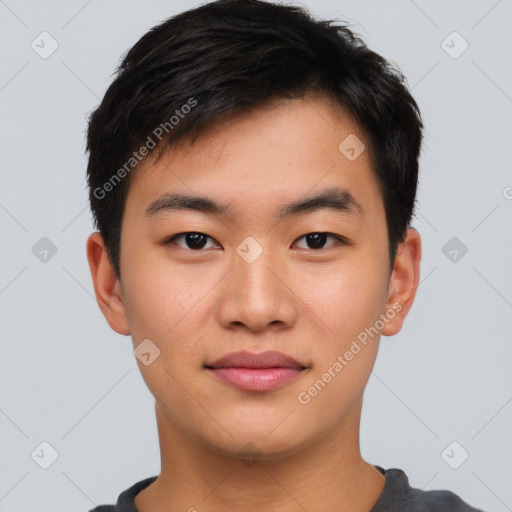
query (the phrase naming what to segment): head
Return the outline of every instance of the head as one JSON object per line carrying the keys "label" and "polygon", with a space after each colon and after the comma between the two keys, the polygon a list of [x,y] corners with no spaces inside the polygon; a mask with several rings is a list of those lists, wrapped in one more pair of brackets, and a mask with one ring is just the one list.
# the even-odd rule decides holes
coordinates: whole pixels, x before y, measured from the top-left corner
{"label": "head", "polygon": [[[150,30],[128,51],[102,101],[90,118],[87,137],[89,193],[97,232],[88,239],[88,256],[98,302],[112,329],[132,337],[135,348],[148,339],[155,358],[149,365],[138,362],[147,385],[171,422],[226,453],[250,440],[264,453],[275,454],[292,450],[341,423],[360,400],[375,359],[380,336],[398,333],[413,300],[419,277],[420,244],[418,234],[410,226],[415,204],[422,125],[418,108],[397,68],[369,49],[347,26],[314,19],[302,8],[251,0],[218,0],[175,16]],[[270,392],[245,392],[220,382],[208,373],[207,364],[231,351],[277,350],[292,356],[308,369],[296,379]],[[282,417],[284,404],[298,411],[271,436],[267,435]],[[213,405],[216,423],[198,403]]]}

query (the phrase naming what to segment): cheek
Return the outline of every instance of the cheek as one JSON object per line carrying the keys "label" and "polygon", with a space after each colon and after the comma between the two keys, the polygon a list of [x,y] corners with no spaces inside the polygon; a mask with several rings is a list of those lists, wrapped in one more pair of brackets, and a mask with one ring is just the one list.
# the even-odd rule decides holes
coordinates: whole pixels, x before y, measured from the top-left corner
{"label": "cheek", "polygon": [[123,262],[123,268],[126,278],[123,284],[126,312],[131,329],[135,345],[145,338],[155,339],[155,343],[165,343],[168,337],[177,329],[186,329],[187,323],[193,322],[193,309],[201,297],[205,295],[208,289],[208,283],[197,278],[197,270],[192,269],[188,270],[178,269],[157,251],[152,254],[150,249],[139,249],[132,247],[131,252],[126,251],[126,258]]}
{"label": "cheek", "polygon": [[[179,395],[179,389],[191,387],[202,363],[198,349],[201,338],[201,327],[205,320],[200,316],[205,309],[210,307],[207,294],[212,284],[206,279],[198,279],[197,270],[180,270],[162,261],[132,258],[132,261],[126,261],[127,274],[125,307],[130,327],[134,350],[144,340],[149,339],[158,349],[159,355],[148,367],[138,360],[138,365],[145,383],[157,400],[166,400],[173,389]],[[180,409],[184,405],[177,395],[172,399],[180,401]]]}
{"label": "cheek", "polygon": [[323,330],[328,334],[334,345],[339,349],[366,328],[372,326],[383,311],[386,297],[387,283],[383,276],[383,272],[375,261],[366,263],[363,256],[354,259],[353,263],[340,266],[336,269],[331,269],[322,276],[308,276],[302,287],[303,301],[316,315],[323,324]]}
{"label": "cheek", "polygon": [[127,280],[125,300],[125,307],[132,334],[134,345],[138,344],[143,338],[149,338],[160,344],[167,330],[171,329],[173,322],[173,318],[183,307],[178,302],[174,284],[161,279],[157,281],[145,272],[139,271]]}
{"label": "cheek", "polygon": [[316,315],[321,321],[322,333],[315,342],[314,358],[315,364],[311,374],[301,389],[302,394],[298,399],[307,417],[317,418],[317,429],[321,424],[327,426],[340,421],[349,409],[362,395],[377,356],[380,335],[371,330],[382,311],[385,293],[385,285],[379,274],[369,271],[357,271],[354,267],[352,271],[344,270],[340,271],[323,286],[317,286],[314,294],[309,295],[310,304]]}

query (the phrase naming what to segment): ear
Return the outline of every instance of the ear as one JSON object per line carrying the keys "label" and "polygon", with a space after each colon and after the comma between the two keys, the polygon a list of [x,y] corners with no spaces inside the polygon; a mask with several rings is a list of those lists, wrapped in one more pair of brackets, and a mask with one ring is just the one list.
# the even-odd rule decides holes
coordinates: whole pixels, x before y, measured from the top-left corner
{"label": "ear", "polygon": [[382,334],[386,336],[391,336],[397,334],[401,329],[404,321],[413,303],[419,282],[420,265],[421,257],[421,239],[419,233],[413,228],[408,228],[404,242],[398,248],[393,269],[388,288],[388,297],[386,307],[386,311],[390,312],[394,310],[395,314],[392,318],[389,312],[387,316],[390,318],[382,330]]}
{"label": "ear", "polygon": [[99,232],[94,232],[88,237],[86,249],[87,249],[87,255],[97,301],[100,308],[111,328],[118,333],[124,335],[130,335],[130,330],[127,321],[120,282],[117,278],[114,268],[110,261],[103,239]]}

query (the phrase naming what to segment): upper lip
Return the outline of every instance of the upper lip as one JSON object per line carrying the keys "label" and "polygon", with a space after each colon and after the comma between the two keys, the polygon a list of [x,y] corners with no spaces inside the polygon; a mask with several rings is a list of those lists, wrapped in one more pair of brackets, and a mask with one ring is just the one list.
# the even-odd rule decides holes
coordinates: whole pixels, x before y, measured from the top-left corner
{"label": "upper lip", "polygon": [[241,368],[297,368],[303,369],[307,368],[291,357],[276,351],[267,351],[260,353],[253,353],[245,351],[241,351],[228,354],[204,366],[215,369],[220,368],[236,367]]}

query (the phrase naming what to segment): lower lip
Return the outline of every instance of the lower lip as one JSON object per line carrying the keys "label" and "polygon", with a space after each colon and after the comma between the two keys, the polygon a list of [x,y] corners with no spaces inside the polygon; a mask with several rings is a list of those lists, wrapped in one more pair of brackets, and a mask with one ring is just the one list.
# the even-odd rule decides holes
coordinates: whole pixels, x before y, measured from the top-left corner
{"label": "lower lip", "polygon": [[243,390],[250,391],[266,391],[274,389],[283,385],[296,378],[302,371],[302,369],[296,368],[259,368],[253,369],[228,367],[230,368],[220,368],[216,369],[208,368],[208,370],[225,382]]}

